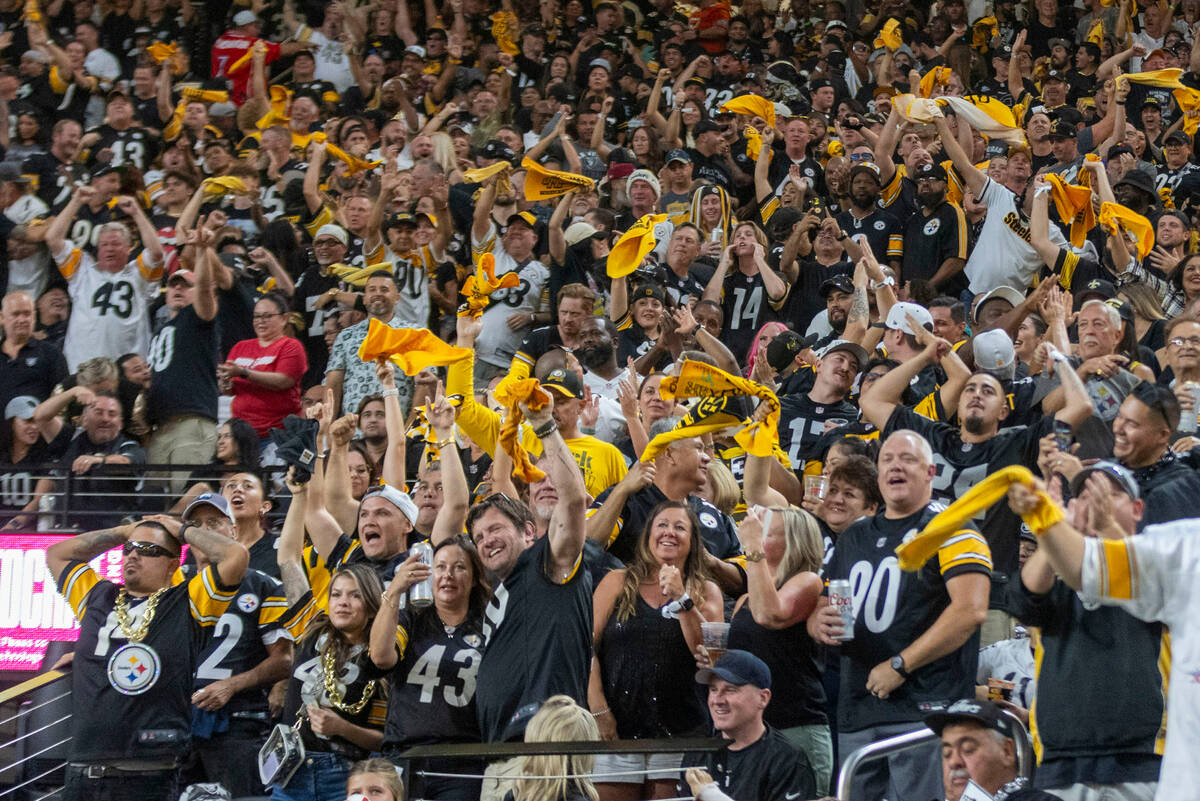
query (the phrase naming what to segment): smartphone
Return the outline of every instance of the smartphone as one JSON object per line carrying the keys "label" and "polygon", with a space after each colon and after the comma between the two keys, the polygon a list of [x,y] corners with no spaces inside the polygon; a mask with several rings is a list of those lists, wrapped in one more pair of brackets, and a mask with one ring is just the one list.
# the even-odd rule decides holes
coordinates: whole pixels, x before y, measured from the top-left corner
{"label": "smartphone", "polygon": [[1057,446],[1060,451],[1068,451],[1073,441],[1073,433],[1071,425],[1067,422],[1056,419],[1053,424],[1053,432]]}

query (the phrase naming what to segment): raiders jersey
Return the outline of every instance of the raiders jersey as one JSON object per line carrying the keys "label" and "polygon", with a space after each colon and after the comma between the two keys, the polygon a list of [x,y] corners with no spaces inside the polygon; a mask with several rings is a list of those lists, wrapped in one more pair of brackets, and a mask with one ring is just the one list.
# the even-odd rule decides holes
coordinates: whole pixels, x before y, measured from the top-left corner
{"label": "raiders jersey", "polygon": [[411,746],[441,742],[473,742],[479,739],[479,725],[475,709],[476,680],[483,653],[482,618],[479,609],[469,613],[467,619],[457,626],[444,626],[433,607],[423,610],[401,609],[397,625],[397,648],[401,655],[400,660],[390,673],[390,689],[383,747],[407,748]]}
{"label": "raiders jersey", "polygon": [[566,694],[581,704],[586,704],[593,635],[592,583],[589,574],[578,565],[562,584],[547,575],[551,537],[543,536],[521,554],[511,573],[496,587],[494,597],[485,610],[483,635],[486,648],[477,676],[476,703],[482,737],[487,743],[523,738],[524,723],[513,725],[514,713],[528,705],[541,703],[554,694]]}
{"label": "raiders jersey", "polygon": [[89,166],[104,164],[116,167],[133,166],[142,171],[155,161],[161,146],[161,140],[154,137],[148,129],[137,126],[118,131],[105,123],[87,133],[97,135],[98,139],[90,146],[86,160]]}
{"label": "raiders jersey", "polygon": [[[297,614],[301,609],[290,611],[282,585],[277,579],[255,570],[248,570],[237,590],[235,600],[219,618],[198,659],[194,686],[197,690],[214,682],[249,671],[268,657],[268,647],[280,639],[291,640],[304,631],[309,615]],[[222,710],[230,712],[268,712],[267,694],[270,686],[258,685],[234,694]],[[301,608],[309,605],[304,601]]]}
{"label": "raiders jersey", "polygon": [[[883,433],[884,440],[895,430],[906,429],[913,430],[925,437],[931,445],[937,471],[933,479],[933,498],[951,503],[985,477],[1005,467],[1019,465],[1035,470],[1039,451],[1039,440],[1053,431],[1053,416],[1044,416],[1033,425],[999,429],[996,435],[984,442],[964,443],[957,427],[935,421],[898,407],[890,417]],[[1018,570],[1020,521],[1006,503],[996,503],[976,519],[988,544],[995,570],[994,581],[999,585]],[[1003,595],[1003,587],[998,587],[995,600],[1000,601]]]}
{"label": "raiders jersey", "polygon": [[901,571],[895,551],[907,535],[920,531],[943,507],[932,504],[911,515],[897,519],[887,519],[885,511],[855,522],[838,537],[827,571],[828,578],[850,580],[854,601],[854,638],[841,644],[841,677],[838,725],[840,731],[855,731],[876,725],[918,721],[931,706],[973,696],[980,637],[977,630],[960,648],[911,672],[911,676],[885,699],[876,698],[865,687],[872,668],[891,659],[927,631],[951,602],[945,582],[957,576],[973,573],[990,574],[991,558],[987,543],[973,525],[967,524],[941,547],[936,555],[916,572]]}
{"label": "raiders jersey", "polygon": [[807,394],[784,395],[780,400],[781,412],[779,424],[779,443],[794,466],[800,466],[808,459],[813,447],[825,432],[825,423],[830,420],[841,420],[843,424],[857,421],[859,410],[845,400],[831,404],[817,403],[811,400]]}
{"label": "raiders jersey", "polygon": [[[74,709],[70,755],[71,762],[101,763],[122,760],[162,760],[184,756],[190,746],[192,679],[206,630],[214,626],[235,598],[236,588],[224,585],[212,565],[190,579],[165,589],[158,598],[144,639],[129,641],[115,612],[120,586],[101,578],[86,562],[73,561],[57,576],[58,586],[81,624],[71,676]],[[128,597],[130,629],[136,632],[146,617],[149,599]]]}

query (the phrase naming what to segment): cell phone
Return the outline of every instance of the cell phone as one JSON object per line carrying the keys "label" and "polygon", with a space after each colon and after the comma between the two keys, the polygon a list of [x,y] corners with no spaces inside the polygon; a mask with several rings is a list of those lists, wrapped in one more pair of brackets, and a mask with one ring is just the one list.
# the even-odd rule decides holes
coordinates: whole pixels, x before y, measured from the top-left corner
{"label": "cell phone", "polygon": [[1053,432],[1058,450],[1066,452],[1070,447],[1073,440],[1073,433],[1071,425],[1067,422],[1056,419],[1053,424]]}

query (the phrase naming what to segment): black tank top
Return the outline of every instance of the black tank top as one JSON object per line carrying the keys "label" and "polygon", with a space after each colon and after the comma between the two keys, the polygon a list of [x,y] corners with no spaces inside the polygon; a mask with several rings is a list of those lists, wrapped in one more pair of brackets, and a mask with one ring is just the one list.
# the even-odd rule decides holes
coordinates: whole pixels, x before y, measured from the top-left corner
{"label": "black tank top", "polygon": [[826,700],[821,678],[821,670],[816,644],[807,633],[806,624],[802,621],[784,629],[775,630],[761,626],[754,620],[747,600],[732,618],[728,641],[728,648],[748,651],[763,660],[771,671],[772,696],[764,712],[764,721],[773,728],[784,729],[797,726],[828,723],[825,708]]}
{"label": "black tank top", "polygon": [[599,658],[603,688],[621,738],[660,738],[698,735],[704,732],[707,724],[707,714],[697,685],[691,679],[695,672],[695,662],[683,635],[679,621],[662,617],[659,609],[649,606],[638,594],[634,616],[619,622],[615,609],[608,619],[599,644]]}

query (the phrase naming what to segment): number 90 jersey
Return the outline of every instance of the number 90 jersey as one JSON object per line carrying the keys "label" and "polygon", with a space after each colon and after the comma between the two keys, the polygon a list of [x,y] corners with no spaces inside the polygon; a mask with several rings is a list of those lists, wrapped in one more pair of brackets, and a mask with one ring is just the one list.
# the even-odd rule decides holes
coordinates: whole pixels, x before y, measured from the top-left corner
{"label": "number 90 jersey", "polygon": [[400,660],[390,672],[390,690],[383,748],[405,748],[415,745],[442,742],[476,742],[480,738],[475,701],[476,678],[483,651],[482,615],[475,610],[457,627],[444,627],[434,608],[422,610],[402,609],[397,626],[397,647],[401,654]]}
{"label": "number 90 jersey", "polygon": [[847,579],[850,583],[855,614],[854,639],[841,644],[841,701],[838,706],[838,730],[854,731],[872,726],[921,720],[924,712],[922,705],[973,697],[979,647],[978,630],[961,647],[927,665],[911,671],[911,676],[886,699],[877,699],[865,689],[872,668],[898,654],[929,629],[950,603],[946,582],[961,574],[978,573],[990,576],[991,558],[987,543],[975,527],[968,524],[950,538],[929,561],[916,572],[901,571],[894,549],[909,535],[920,531],[942,507],[933,504],[906,518],[888,519],[883,512],[855,523],[838,537],[827,571],[828,579]]}

